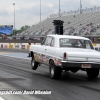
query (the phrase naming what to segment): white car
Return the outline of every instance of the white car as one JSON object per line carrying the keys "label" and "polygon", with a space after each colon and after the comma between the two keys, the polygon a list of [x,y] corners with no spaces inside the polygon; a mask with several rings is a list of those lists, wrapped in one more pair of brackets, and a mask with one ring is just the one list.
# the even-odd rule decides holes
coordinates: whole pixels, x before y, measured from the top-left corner
{"label": "white car", "polygon": [[31,64],[33,70],[36,70],[39,65],[41,64],[45,64],[49,66],[50,74],[51,78],[57,79],[58,77],[59,79],[63,70],[67,71],[76,72],[79,70],[81,70],[86,71],[89,78],[95,78],[99,75],[100,61],[100,52],[96,51],[93,46],[91,40],[88,39],[88,38],[76,36],[60,35],[47,35],[46,37],[41,44],[42,45],[31,45],[30,47],[30,51],[29,56],[32,57]]}

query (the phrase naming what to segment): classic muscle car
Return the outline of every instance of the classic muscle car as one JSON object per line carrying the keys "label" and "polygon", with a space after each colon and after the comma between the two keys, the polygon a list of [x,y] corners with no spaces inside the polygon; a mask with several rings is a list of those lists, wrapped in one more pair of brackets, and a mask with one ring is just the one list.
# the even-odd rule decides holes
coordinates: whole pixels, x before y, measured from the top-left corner
{"label": "classic muscle car", "polygon": [[82,70],[87,72],[87,76],[90,78],[95,78],[99,75],[100,61],[100,52],[96,51],[93,46],[91,40],[88,39],[88,38],[76,36],[62,35],[47,35],[43,41],[42,41],[41,45],[31,45],[30,48],[29,56],[32,57],[31,64],[33,70],[36,70],[40,64],[45,64],[49,66],[50,76],[51,78],[56,79],[61,77],[62,70],[63,71],[70,71],[75,73],[76,72],[79,70]]}

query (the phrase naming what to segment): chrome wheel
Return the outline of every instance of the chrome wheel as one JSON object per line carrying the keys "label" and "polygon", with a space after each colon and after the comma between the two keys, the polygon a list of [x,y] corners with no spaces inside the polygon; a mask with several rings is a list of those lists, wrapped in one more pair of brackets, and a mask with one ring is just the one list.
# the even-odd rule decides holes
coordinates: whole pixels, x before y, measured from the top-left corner
{"label": "chrome wheel", "polygon": [[62,69],[60,67],[56,66],[53,60],[51,62],[50,60],[50,65],[49,69],[50,71],[50,75],[52,79],[59,79],[61,75]]}
{"label": "chrome wheel", "polygon": [[54,73],[54,68],[51,68],[51,74],[53,77]]}
{"label": "chrome wheel", "polygon": [[33,59],[32,64],[33,67],[35,62],[35,61]]}

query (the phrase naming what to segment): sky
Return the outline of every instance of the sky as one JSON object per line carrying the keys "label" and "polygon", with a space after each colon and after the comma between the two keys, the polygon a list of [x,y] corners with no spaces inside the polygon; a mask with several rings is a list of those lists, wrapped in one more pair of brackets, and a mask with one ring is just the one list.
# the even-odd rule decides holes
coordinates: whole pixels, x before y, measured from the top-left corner
{"label": "sky", "polygon": [[[15,29],[19,29],[23,26],[28,25],[30,26],[35,25],[40,22],[40,0],[0,0],[0,25],[14,25],[14,6],[15,8]],[[50,16],[51,14],[55,14],[59,12],[59,0],[41,0],[41,20],[43,20]],[[67,12],[72,10],[76,10],[79,9],[80,5],[80,0],[60,0],[61,13],[62,12]],[[100,6],[100,0],[81,0],[82,2],[82,7],[83,9],[87,7],[88,8],[96,6],[98,6],[96,7]],[[12,4],[15,3],[15,6]]]}

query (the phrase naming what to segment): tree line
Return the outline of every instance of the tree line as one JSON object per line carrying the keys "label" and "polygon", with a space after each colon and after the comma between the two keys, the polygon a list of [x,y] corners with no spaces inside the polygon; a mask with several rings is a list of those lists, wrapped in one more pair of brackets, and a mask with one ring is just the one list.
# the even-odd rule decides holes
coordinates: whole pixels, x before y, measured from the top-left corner
{"label": "tree line", "polygon": [[[31,27],[27,25],[23,26],[19,29],[20,30],[15,29],[15,34],[19,34],[24,31],[28,29],[29,28]],[[14,29],[13,32],[14,34]]]}

